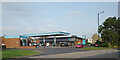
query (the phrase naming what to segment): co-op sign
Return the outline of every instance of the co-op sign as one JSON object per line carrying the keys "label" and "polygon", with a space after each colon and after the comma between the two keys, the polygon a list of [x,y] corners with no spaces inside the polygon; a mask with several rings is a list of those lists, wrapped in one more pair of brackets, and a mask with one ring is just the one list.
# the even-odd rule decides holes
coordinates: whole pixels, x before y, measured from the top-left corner
{"label": "co-op sign", "polygon": [[84,39],[86,39],[86,35],[82,35],[82,40],[83,38],[82,44],[85,45],[86,44],[86,40]]}

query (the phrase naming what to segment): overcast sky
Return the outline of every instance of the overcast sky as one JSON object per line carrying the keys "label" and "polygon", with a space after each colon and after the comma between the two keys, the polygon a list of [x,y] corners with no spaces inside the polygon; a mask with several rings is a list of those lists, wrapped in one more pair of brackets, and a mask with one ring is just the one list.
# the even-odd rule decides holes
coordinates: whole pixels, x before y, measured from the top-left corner
{"label": "overcast sky", "polygon": [[116,2],[83,2],[73,2],[69,3],[63,2],[56,2],[52,3],[52,2],[47,3],[38,2],[40,3],[33,2],[29,2],[15,3],[6,2],[2,3],[2,30],[3,28],[2,33],[5,35],[15,35],[26,34],[37,33],[52,32],[63,31],[70,32],[72,34],[80,36],[85,35],[88,37],[86,38],[91,38],[94,33],[97,33],[97,13],[102,11],[106,11],[104,12],[106,13],[100,14],[100,23],[101,25],[103,21],[109,17],[118,16],[118,3]]}

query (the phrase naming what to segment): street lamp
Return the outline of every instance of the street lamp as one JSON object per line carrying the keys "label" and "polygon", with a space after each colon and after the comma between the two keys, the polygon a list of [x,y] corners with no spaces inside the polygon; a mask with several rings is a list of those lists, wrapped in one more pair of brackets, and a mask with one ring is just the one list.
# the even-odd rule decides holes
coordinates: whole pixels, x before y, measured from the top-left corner
{"label": "street lamp", "polygon": [[103,11],[101,12],[99,12],[98,15],[98,42],[100,48],[99,36],[99,15],[105,12]]}

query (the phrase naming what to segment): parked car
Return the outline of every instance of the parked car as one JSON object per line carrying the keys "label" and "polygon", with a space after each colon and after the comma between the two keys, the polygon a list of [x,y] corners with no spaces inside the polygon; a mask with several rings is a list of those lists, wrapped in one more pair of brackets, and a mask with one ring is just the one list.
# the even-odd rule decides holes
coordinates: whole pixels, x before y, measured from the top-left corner
{"label": "parked car", "polygon": [[60,46],[62,47],[69,46],[68,43],[61,43]]}
{"label": "parked car", "polygon": [[99,45],[97,44],[95,44],[95,47],[99,47]]}
{"label": "parked car", "polygon": [[83,48],[83,45],[82,44],[78,44],[77,43],[76,48]]}

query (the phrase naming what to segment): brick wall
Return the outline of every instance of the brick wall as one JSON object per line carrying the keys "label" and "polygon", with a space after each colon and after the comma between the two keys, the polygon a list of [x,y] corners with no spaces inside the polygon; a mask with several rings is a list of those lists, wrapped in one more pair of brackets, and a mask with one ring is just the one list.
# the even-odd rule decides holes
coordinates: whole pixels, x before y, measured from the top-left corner
{"label": "brick wall", "polygon": [[6,44],[6,48],[19,48],[20,46],[20,38],[5,38],[4,41],[5,46]]}
{"label": "brick wall", "polygon": [[0,37],[0,43],[2,41],[3,44],[4,42],[4,37]]}
{"label": "brick wall", "polygon": [[6,48],[23,48],[28,49],[37,48],[34,46],[20,46],[20,38],[5,38],[4,41],[5,46],[6,44]]}

